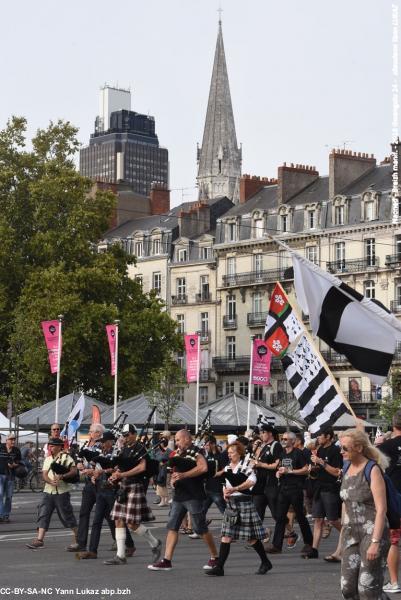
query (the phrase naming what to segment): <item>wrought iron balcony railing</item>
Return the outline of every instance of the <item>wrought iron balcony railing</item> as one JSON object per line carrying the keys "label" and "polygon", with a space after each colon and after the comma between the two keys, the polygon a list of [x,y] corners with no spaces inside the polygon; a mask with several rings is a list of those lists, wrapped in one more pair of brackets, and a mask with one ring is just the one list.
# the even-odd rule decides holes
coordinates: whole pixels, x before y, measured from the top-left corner
{"label": "wrought iron balcony railing", "polygon": [[363,258],[344,260],[346,259],[331,261],[327,263],[327,270],[331,273],[349,273],[368,270],[369,269],[376,269],[380,266],[378,257],[367,257]]}
{"label": "wrought iron balcony railing", "polygon": [[226,329],[236,329],[237,327],[237,316],[229,316],[225,315],[227,316],[223,316],[223,328]]}
{"label": "wrought iron balcony railing", "polygon": [[266,310],[265,312],[249,313],[247,315],[247,325],[250,327],[257,327],[264,326],[266,322],[266,320],[268,313]]}
{"label": "wrought iron balcony railing", "polygon": [[212,302],[212,297],[211,293],[207,292],[196,293],[195,298],[197,303],[208,303]]}
{"label": "wrought iron balcony railing", "polygon": [[172,304],[175,305],[180,305],[187,304],[187,302],[188,298],[186,294],[184,295],[176,295],[172,296]]}
{"label": "wrought iron balcony railing", "polygon": [[400,267],[401,265],[401,252],[400,254],[390,255],[386,255],[385,261],[385,265],[389,267]]}
{"label": "wrought iron balcony railing", "polygon": [[394,300],[390,301],[390,310],[394,313],[401,313],[401,300]]}
{"label": "wrought iron balcony railing", "polygon": [[234,287],[243,285],[273,283],[274,281],[291,280],[294,278],[293,267],[285,267],[287,268],[278,269],[255,271],[229,275],[224,275],[222,281],[222,287]]}

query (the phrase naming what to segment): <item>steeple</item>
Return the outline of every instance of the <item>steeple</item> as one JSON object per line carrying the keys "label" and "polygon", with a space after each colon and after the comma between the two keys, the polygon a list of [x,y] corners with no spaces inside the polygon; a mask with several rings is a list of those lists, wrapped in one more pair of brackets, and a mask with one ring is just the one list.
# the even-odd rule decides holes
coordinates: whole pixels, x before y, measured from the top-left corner
{"label": "steeple", "polygon": [[241,148],[238,149],[229,83],[224,48],[221,22],[219,18],[218,34],[206,117],[202,144],[202,148],[198,148],[198,180],[200,198],[211,198],[219,196],[226,196],[235,203],[239,203],[239,181],[241,174]]}

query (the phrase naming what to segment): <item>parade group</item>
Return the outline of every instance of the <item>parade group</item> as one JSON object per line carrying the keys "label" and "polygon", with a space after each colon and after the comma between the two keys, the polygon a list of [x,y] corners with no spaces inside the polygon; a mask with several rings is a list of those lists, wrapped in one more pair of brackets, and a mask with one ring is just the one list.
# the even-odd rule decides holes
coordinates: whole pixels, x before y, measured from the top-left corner
{"label": "parade group", "polygon": [[[124,423],[107,431],[100,422],[91,425],[87,442],[75,453],[60,435],[60,424],[52,424],[43,464],[44,491],[38,509],[36,537],[26,547],[34,550],[43,548],[52,515],[55,509],[63,525],[73,531],[73,542],[66,548],[82,560],[97,559],[103,521],[108,521],[115,556],[103,561],[105,565],[115,566],[124,565],[135,552],[134,534],[141,536],[150,546],[150,571],[170,571],[173,567],[173,558],[180,532],[204,540],[209,550],[203,568],[206,576],[224,576],[232,542],[241,541],[258,555],[257,575],[266,575],[274,566],[269,557],[282,553],[284,543],[291,550],[302,536],[301,557],[306,560],[319,559],[319,542],[334,528],[340,532],[337,547],[323,559],[330,563],[341,563],[341,589],[343,598],[369,600],[380,598],[383,590],[387,593],[401,593],[398,581],[399,553],[398,546],[401,535],[400,518],[394,503],[394,495],[401,491],[401,410],[393,416],[392,431],[372,441],[359,427],[339,433],[338,439],[330,426],[313,440],[302,432],[285,431],[280,437],[272,424],[263,423],[243,436],[229,435],[222,445],[207,426],[201,428],[195,437],[185,428],[172,435],[167,431],[149,439],[132,424]],[[25,459],[16,445],[15,435],[11,433],[0,447],[0,522],[9,522],[15,478]],[[146,524],[155,519],[147,501],[148,484],[155,487],[158,504],[170,506],[165,546]],[[208,510],[214,503],[222,515],[221,533],[218,548],[209,527]],[[69,491],[79,481],[84,484],[78,522],[74,514]],[[275,524],[273,531],[263,525],[267,508]],[[384,584],[387,565],[389,581]]]}

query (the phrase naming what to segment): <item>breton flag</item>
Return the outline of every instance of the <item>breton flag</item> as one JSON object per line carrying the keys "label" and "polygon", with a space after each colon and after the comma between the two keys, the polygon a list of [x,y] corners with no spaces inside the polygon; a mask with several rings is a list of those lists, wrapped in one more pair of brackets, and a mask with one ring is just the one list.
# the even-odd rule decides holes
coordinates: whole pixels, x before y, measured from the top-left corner
{"label": "breton flag", "polygon": [[365,297],[345,284],[338,278],[312,263],[280,241],[272,238],[292,255],[294,270],[295,289],[298,302],[304,313],[309,315],[312,331],[329,346],[339,353],[347,357],[352,366],[368,376],[374,384],[381,385],[386,379],[398,343],[401,339],[401,322],[380,303]]}
{"label": "breton flag", "polygon": [[300,406],[300,415],[307,424],[311,436],[315,437],[325,430],[329,425],[333,425],[341,415],[349,411],[337,389],[333,376],[323,364],[307,336],[302,334],[295,348],[287,353],[282,359],[283,369]]}
{"label": "breton flag", "polygon": [[67,420],[68,426],[68,430],[67,432],[65,426],[60,435],[63,438],[65,435],[70,443],[71,442],[79,428],[83,418],[85,407],[85,394],[81,393],[80,397],[73,408]]}
{"label": "breton flag", "polygon": [[294,312],[283,289],[279,283],[277,283],[272,293],[269,310],[266,322],[264,336],[266,344],[274,356],[279,357],[284,356],[287,351],[288,347],[299,335],[304,329]]}

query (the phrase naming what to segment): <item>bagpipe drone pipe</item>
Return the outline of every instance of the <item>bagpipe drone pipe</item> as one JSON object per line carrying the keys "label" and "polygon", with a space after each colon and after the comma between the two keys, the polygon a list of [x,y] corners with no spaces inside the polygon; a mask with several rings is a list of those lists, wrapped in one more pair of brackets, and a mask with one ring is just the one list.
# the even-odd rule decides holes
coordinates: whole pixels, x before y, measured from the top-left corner
{"label": "bagpipe drone pipe", "polygon": [[[65,475],[70,472],[73,465],[70,462],[70,465],[67,465],[68,460],[71,458],[68,454],[61,454],[62,462],[58,462],[56,458],[51,464],[49,470],[51,470],[54,474],[59,475]],[[79,473],[78,471],[72,475],[64,480],[68,483],[78,483],[80,478],[79,477]]]}

